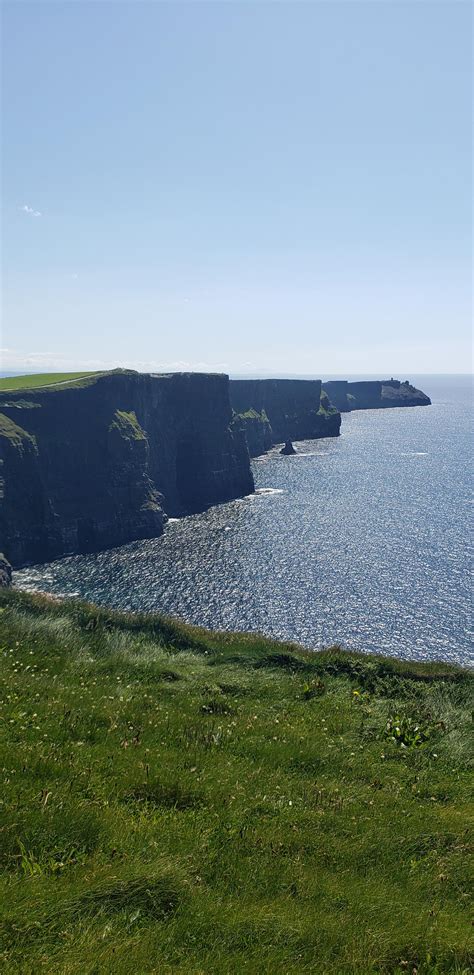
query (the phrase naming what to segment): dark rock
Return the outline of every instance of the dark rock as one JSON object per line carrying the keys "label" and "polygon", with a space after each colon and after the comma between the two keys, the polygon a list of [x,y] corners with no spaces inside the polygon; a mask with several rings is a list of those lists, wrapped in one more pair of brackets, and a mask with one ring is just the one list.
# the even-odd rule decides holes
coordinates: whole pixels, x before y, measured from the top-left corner
{"label": "dark rock", "polygon": [[285,455],[295,455],[297,452],[294,447],[291,441],[292,440],[287,440],[285,443],[284,447],[280,449],[280,454]]}
{"label": "dark rock", "polygon": [[254,487],[244,429],[233,427],[228,376],[197,374],[145,375],[127,371],[116,371],[66,385],[0,394],[0,544],[14,566],[53,559],[69,552],[85,552],[116,546],[135,539],[154,537],[162,533],[165,517],[198,511],[212,504],[251,493]]}
{"label": "dark rock", "polygon": [[1,552],[0,555],[0,588],[10,587],[12,583],[12,568],[9,562]]}
{"label": "dark rock", "polygon": [[425,393],[413,386],[408,381],[402,382],[391,379],[392,380],[382,381],[381,400],[382,408],[407,406],[411,407],[416,406],[424,406],[431,405],[431,400]]}
{"label": "dark rock", "polygon": [[244,430],[250,457],[256,457],[264,453],[272,447],[274,441],[272,428],[264,409],[260,413],[252,409],[242,414],[235,414],[233,423],[237,426],[241,426]]}
{"label": "dark rock", "polygon": [[350,411],[351,407],[348,397],[348,380],[334,380],[322,384],[322,388],[326,393],[333,404],[341,413]]}

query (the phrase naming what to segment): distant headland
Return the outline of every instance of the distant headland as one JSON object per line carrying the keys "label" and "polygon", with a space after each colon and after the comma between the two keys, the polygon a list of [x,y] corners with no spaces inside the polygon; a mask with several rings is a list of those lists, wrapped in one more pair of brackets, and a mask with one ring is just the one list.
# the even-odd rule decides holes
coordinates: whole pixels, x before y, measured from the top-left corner
{"label": "distant headland", "polygon": [[397,407],[410,407],[431,405],[431,400],[425,393],[411,385],[408,381],[401,382],[392,378],[390,380],[349,382],[343,380],[331,381],[323,383],[323,387],[334,406],[342,412],[365,409],[379,409]]}
{"label": "distant headland", "polygon": [[90,552],[160,535],[168,516],[181,516],[254,492],[250,459],[280,442],[339,436],[342,411],[430,404],[430,398],[407,383],[392,379],[378,382],[326,382],[319,380],[229,380],[227,375],[194,373],[142,374],[127,369],[101,373],[14,377],[0,380],[0,549],[15,568],[60,557],[69,553]]}

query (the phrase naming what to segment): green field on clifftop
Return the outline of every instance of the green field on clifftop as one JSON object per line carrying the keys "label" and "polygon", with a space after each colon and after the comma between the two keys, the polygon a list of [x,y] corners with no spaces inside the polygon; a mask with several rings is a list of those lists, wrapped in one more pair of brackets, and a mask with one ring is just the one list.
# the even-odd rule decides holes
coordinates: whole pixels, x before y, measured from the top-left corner
{"label": "green field on clifftop", "polygon": [[0,378],[0,391],[10,391],[22,389],[32,389],[44,386],[49,386],[72,381],[92,376],[98,374],[95,372],[72,372],[70,373],[61,373],[31,374],[9,377]]}
{"label": "green field on clifftop", "polygon": [[81,603],[5,591],[0,594],[2,796],[0,837],[2,926],[1,971],[18,975],[176,975],[270,975],[467,974],[471,969],[472,929],[469,916],[470,729],[473,681],[468,673],[440,664],[430,666],[329,650],[316,655],[254,635],[210,633],[154,616],[122,614]]}

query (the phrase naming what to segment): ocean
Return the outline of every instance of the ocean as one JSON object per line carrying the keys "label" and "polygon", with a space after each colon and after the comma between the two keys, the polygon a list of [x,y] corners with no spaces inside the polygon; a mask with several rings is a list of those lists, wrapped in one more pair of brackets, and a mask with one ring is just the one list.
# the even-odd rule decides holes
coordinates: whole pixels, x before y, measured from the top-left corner
{"label": "ocean", "polygon": [[256,495],[215,507],[197,515],[170,521],[161,539],[142,541],[93,555],[69,557],[14,573],[17,586],[83,598],[119,608],[160,612],[215,629],[259,631],[275,637],[294,640],[312,649],[336,643],[348,648],[422,660],[443,659],[458,663],[472,663],[472,532],[472,389],[470,377],[423,376],[410,378],[432,398],[433,406],[343,414],[341,438],[297,443],[297,456],[281,456],[277,448],[253,461]]}

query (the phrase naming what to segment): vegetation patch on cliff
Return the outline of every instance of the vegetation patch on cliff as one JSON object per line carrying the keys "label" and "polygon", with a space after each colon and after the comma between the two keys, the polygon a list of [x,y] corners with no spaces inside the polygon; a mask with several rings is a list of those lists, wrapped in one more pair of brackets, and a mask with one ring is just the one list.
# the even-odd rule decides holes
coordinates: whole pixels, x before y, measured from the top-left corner
{"label": "vegetation patch on cliff", "polygon": [[259,412],[252,408],[242,413],[236,415],[244,420],[252,420],[264,422],[269,422],[268,417],[264,409],[260,412]]}
{"label": "vegetation patch on cliff", "polygon": [[118,430],[121,436],[126,439],[139,440],[145,440],[146,436],[137,419],[135,412],[129,412],[116,410],[114,416],[114,420],[110,426],[110,431],[114,430]]}
{"label": "vegetation patch on cliff", "polygon": [[3,437],[10,442],[13,446],[18,447],[22,446],[26,441],[35,445],[35,438],[4,414],[0,413],[0,437]]}
{"label": "vegetation patch on cliff", "polygon": [[318,415],[323,416],[333,415],[338,413],[337,408],[331,403],[329,398],[326,392],[322,389],[321,393],[319,410],[318,411]]}
{"label": "vegetation patch on cliff", "polygon": [[472,934],[468,913],[468,766],[472,676],[446,664],[427,665],[348,653],[336,648],[314,654],[252,634],[216,634],[156,616],[124,614],[80,603],[7,591],[0,594],[1,689],[3,698],[1,876],[3,914],[2,971],[20,973],[211,975],[298,973],[468,975]]}

